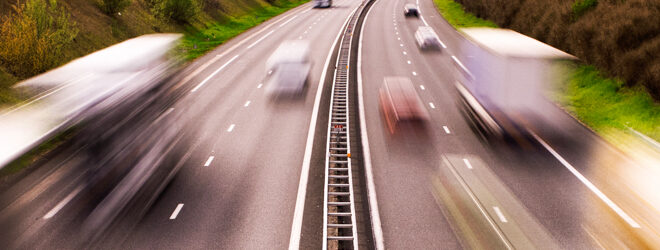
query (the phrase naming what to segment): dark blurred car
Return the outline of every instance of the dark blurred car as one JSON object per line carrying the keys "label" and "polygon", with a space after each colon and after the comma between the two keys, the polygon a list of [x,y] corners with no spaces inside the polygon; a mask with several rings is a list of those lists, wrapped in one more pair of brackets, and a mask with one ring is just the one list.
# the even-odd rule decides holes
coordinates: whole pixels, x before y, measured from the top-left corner
{"label": "dark blurred car", "polygon": [[403,77],[386,77],[382,86],[379,91],[379,98],[380,106],[389,130],[393,134],[395,133],[402,123],[423,123],[429,119],[429,114],[416,91],[412,82],[409,78]]}
{"label": "dark blurred car", "polygon": [[406,4],[404,7],[404,15],[407,17],[413,16],[415,17],[419,17],[419,11],[417,6],[413,4]]}

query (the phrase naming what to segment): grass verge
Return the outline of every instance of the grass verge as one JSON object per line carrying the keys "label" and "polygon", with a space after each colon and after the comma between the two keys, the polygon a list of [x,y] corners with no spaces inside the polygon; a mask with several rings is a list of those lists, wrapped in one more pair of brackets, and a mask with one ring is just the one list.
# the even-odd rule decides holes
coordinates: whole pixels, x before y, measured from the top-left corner
{"label": "grass verge", "polygon": [[470,13],[465,12],[462,5],[451,0],[433,0],[438,10],[443,16],[452,26],[456,28],[473,27],[497,27],[497,25],[491,21],[482,19],[477,17]]}
{"label": "grass verge", "polygon": [[182,49],[184,52],[184,56],[187,60],[191,60],[201,56],[234,37],[251,28],[260,24],[269,19],[285,12],[291,9],[309,1],[310,0],[290,0],[288,1],[283,1],[277,5],[267,6],[249,14],[237,17],[231,17],[223,22],[214,23],[207,25],[208,28],[197,31],[191,31],[187,32],[182,40]]}
{"label": "grass verge", "polygon": [[[610,135],[631,134],[629,127],[655,140],[660,142],[660,104],[654,102],[649,93],[640,87],[626,87],[622,81],[606,77],[593,66],[585,65],[578,65],[566,84],[562,86],[553,94],[552,98],[578,119],[598,133],[607,140],[616,144],[620,142],[618,138],[614,138]],[[498,27],[493,22],[476,17],[470,13],[466,13],[461,5],[451,0],[434,0],[438,10],[454,28],[475,27]]]}

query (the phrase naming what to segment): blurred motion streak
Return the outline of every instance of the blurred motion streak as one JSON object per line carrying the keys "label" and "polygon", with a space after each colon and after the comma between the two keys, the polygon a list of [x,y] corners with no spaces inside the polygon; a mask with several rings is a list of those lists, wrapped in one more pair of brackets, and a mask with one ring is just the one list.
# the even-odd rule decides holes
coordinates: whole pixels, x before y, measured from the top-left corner
{"label": "blurred motion streak", "polygon": [[275,98],[282,97],[302,97],[309,84],[309,74],[312,66],[310,58],[310,45],[308,41],[290,40],[282,43],[268,59],[266,63],[266,70],[267,74],[265,82],[268,93]]}
{"label": "blurred motion streak", "polygon": [[[117,243],[142,216],[189,156],[191,148],[192,129],[186,129],[192,115],[183,108],[174,109],[170,107],[184,96],[184,90],[175,84],[182,64],[173,52],[181,34],[156,34],[134,38],[75,60],[61,67],[19,83],[17,87],[35,94],[33,98],[18,106],[0,114],[0,166],[5,166],[46,141],[62,133],[74,131],[72,137],[48,157],[20,170],[17,176],[29,176],[17,180],[0,193],[0,245],[16,248],[47,248],[54,239],[64,240],[66,248],[91,247],[101,243],[110,247]],[[43,220],[32,221],[32,216]]]}

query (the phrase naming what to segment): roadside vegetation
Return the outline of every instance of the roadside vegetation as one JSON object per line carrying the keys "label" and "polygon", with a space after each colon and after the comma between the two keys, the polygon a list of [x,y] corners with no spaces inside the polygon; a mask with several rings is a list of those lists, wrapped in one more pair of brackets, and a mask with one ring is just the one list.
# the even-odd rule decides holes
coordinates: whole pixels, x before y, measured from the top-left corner
{"label": "roadside vegetation", "polygon": [[[551,98],[584,123],[607,139],[614,142],[617,138],[610,138],[610,135],[618,136],[622,134],[631,134],[630,129],[638,131],[655,140],[660,142],[660,104],[651,95],[646,87],[649,84],[626,84],[627,81],[617,79],[609,76],[595,66],[580,63],[576,68],[565,85],[559,87]],[[480,21],[474,21],[475,15],[466,12],[461,5],[451,0],[434,0],[439,11],[444,16],[449,13],[451,25],[457,28],[480,26],[497,27],[491,23],[484,21],[482,25],[477,25]],[[573,5],[567,5],[572,14],[583,15],[589,9],[598,7],[598,0],[576,0]],[[510,5],[521,4],[522,0],[517,0],[510,4],[505,4],[511,9]],[[498,23],[508,23],[504,20],[492,20]],[[656,52],[655,61],[659,58]],[[629,20],[619,20],[624,23]],[[465,25],[467,23],[476,25]]]}
{"label": "roadside vegetation", "polygon": [[185,58],[192,59],[200,56],[246,30],[268,19],[310,0],[65,0],[0,0],[0,107],[15,104],[25,99],[21,94],[10,88],[16,82],[44,72],[79,57],[128,39],[150,33],[184,33],[182,48]]}

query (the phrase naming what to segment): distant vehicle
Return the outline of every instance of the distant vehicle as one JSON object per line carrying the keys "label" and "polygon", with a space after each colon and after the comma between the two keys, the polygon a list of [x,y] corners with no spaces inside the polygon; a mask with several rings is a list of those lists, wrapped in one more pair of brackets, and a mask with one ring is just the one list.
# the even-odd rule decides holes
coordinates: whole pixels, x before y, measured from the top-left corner
{"label": "distant vehicle", "polygon": [[414,123],[424,122],[429,119],[429,115],[411,80],[405,77],[385,77],[384,82],[379,91],[379,98],[380,106],[390,133],[394,134],[400,125],[405,122]]}
{"label": "distant vehicle", "polygon": [[308,79],[311,68],[311,61],[309,57],[310,49],[309,42],[296,40],[286,41],[280,45],[267,61],[266,64],[267,75],[266,84],[267,91],[271,94],[302,94],[308,83]]}
{"label": "distant vehicle", "polygon": [[562,131],[563,125],[558,123],[547,110],[554,110],[552,104],[546,100],[543,94],[551,86],[556,86],[556,81],[561,80],[558,76],[567,75],[562,70],[570,69],[563,62],[577,58],[541,42],[511,30],[487,28],[468,28],[460,30],[466,37],[460,47],[460,54],[464,57],[463,61],[453,59],[458,73],[456,87],[460,97],[460,106],[464,114],[480,133],[488,139],[505,139],[518,144],[527,144],[528,132],[533,131],[536,126],[540,125],[559,128],[555,131]]}
{"label": "distant vehicle", "polygon": [[404,15],[407,17],[413,16],[418,17],[419,15],[419,11],[417,5],[413,4],[406,4],[404,7]]}
{"label": "distant vehicle", "polygon": [[328,8],[332,6],[332,0],[314,0],[314,8]]}
{"label": "distant vehicle", "polygon": [[440,40],[435,32],[431,27],[427,26],[420,26],[415,34],[415,38],[419,48],[422,50],[441,50],[442,46]]}

